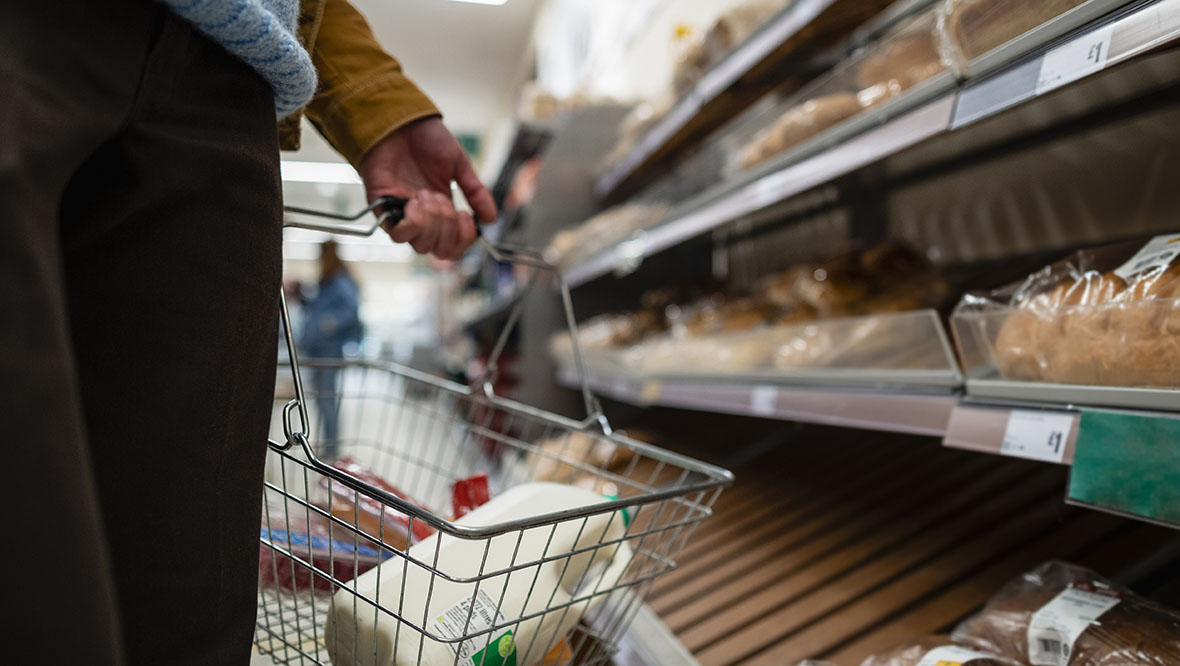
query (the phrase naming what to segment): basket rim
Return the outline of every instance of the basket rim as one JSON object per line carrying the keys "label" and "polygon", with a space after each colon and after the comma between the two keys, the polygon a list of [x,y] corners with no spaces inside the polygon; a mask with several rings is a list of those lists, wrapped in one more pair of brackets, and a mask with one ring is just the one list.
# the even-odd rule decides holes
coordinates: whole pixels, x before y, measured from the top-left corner
{"label": "basket rim", "polygon": [[[581,507],[545,513],[530,517],[483,526],[461,525],[360,480],[317,459],[305,438],[303,450],[307,462],[314,470],[431,526],[441,533],[464,539],[485,539],[522,530],[546,526],[681,497],[694,493],[727,487],[733,483],[734,475],[730,470],[614,433],[608,435],[593,431],[592,426],[534,407],[499,396],[489,396],[477,388],[441,378],[391,361],[337,358],[333,359],[300,359],[299,365],[303,367],[355,367],[386,372],[428,384],[440,390],[516,411],[570,431],[585,432],[628,447],[659,462],[671,464],[704,477],[702,481],[641,494],[633,497],[610,500]],[[268,439],[269,448],[290,456],[287,444]],[[290,367],[290,361],[279,359],[278,368]]]}

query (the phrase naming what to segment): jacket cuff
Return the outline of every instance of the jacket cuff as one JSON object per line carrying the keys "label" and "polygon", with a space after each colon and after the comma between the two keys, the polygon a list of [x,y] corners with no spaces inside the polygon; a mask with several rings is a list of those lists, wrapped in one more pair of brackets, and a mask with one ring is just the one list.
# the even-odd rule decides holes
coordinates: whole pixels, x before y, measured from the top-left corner
{"label": "jacket cuff", "polygon": [[329,105],[321,111],[313,113],[309,110],[308,116],[323,135],[354,167],[359,167],[361,161],[370,149],[393,132],[416,120],[441,114],[431,100],[398,71],[384,76],[376,77],[366,81],[338,97],[334,97]]}

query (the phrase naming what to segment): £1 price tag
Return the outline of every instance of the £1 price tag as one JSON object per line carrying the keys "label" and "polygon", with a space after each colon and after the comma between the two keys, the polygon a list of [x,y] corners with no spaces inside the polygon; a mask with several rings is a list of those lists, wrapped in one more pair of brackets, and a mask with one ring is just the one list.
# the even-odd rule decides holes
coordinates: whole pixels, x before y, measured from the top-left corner
{"label": "\u00a31 price tag", "polygon": [[1001,446],[1001,454],[1060,464],[1064,459],[1066,446],[1075,420],[1075,415],[1068,413],[1026,410],[1012,410]]}
{"label": "\u00a31 price tag", "polygon": [[1035,90],[1036,94],[1039,95],[1103,69],[1107,62],[1114,24],[1108,24],[1049,51],[1043,56]]}

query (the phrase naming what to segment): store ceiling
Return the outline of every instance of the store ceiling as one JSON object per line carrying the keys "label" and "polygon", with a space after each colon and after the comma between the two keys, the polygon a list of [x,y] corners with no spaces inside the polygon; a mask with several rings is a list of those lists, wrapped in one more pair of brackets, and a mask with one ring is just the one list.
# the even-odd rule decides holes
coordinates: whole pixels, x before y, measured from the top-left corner
{"label": "store ceiling", "polygon": [[[494,123],[514,108],[535,15],[545,0],[508,0],[504,5],[493,6],[446,0],[351,0],[367,17],[383,46],[401,61],[406,72],[440,107],[453,130],[485,134]],[[328,147],[315,137],[308,141],[298,159],[320,161],[339,160]]]}

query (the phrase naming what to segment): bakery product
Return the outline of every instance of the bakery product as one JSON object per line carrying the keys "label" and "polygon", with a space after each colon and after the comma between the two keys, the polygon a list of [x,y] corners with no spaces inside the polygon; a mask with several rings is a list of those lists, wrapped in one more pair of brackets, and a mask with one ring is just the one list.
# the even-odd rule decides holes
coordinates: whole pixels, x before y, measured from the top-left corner
{"label": "bakery product", "polygon": [[1094,251],[1085,251],[1035,273],[1019,286],[998,290],[990,305],[973,315],[969,312],[976,308],[960,306],[960,311],[969,313],[962,320],[986,329],[995,328],[994,336],[982,335],[984,340],[994,337],[991,360],[1004,377],[1015,380],[1094,385],[1158,387],[1180,387],[1180,260],[1137,274],[1112,269],[1143,244],[1132,243]]}
{"label": "bakery product", "polygon": [[755,136],[750,143],[739,151],[739,164],[741,168],[748,169],[799,144],[861,111],[862,106],[855,93],[837,93],[812,99],[789,109],[767,128]]}
{"label": "bakery product", "polygon": [[871,656],[862,661],[861,666],[924,666],[928,664],[956,664],[960,666],[1021,666],[1019,662],[1000,656],[974,649],[956,645],[946,636],[933,635],[918,638],[876,655]]}
{"label": "bakery product", "polygon": [[961,74],[967,74],[967,62],[999,46],[1049,20],[1085,2],[1085,0],[1039,0],[1032,2],[1021,0],[949,0],[942,5],[939,16],[940,39],[944,56],[952,61]]}
{"label": "bakery product", "polygon": [[[960,624],[952,635],[957,642],[1026,663],[1044,663],[1055,655],[1068,654],[1068,658],[1058,662],[1070,666],[1160,666],[1180,664],[1180,614],[1148,601],[1089,570],[1069,563],[1053,561],[1021,576],[1003,587],[979,613]],[[1081,631],[1071,640],[1072,627]]]}
{"label": "bakery product", "polygon": [[895,36],[884,39],[877,48],[861,62],[857,69],[857,82],[861,90],[859,102],[867,108],[899,94],[905,90],[941,72],[945,67],[942,61],[934,28],[929,18],[923,18],[911,27]]}

